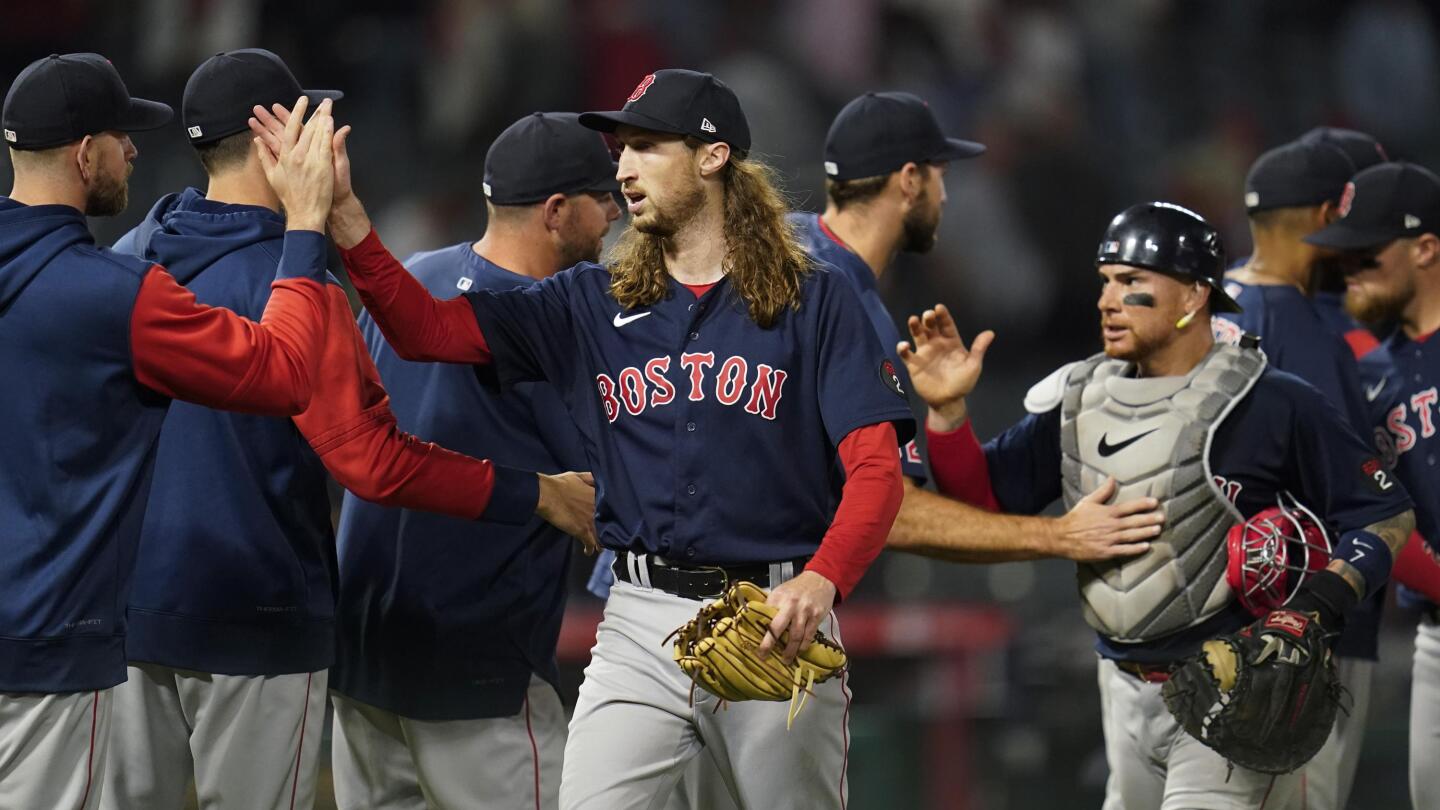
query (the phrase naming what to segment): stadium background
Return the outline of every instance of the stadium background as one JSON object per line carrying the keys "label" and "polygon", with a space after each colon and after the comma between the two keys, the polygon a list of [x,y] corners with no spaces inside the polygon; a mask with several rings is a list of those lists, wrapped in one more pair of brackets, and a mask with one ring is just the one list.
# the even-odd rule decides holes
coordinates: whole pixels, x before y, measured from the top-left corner
{"label": "stadium background", "polygon": [[[895,313],[912,313],[937,300],[951,305],[967,335],[992,327],[999,333],[973,408],[982,437],[1018,418],[1023,390],[1048,370],[1097,348],[1091,261],[1095,240],[1111,214],[1131,202],[1160,197],[1189,205],[1222,227],[1230,254],[1243,257],[1248,243],[1240,192],[1246,167],[1260,151],[1322,122],[1375,133],[1395,156],[1440,168],[1440,6],[1405,0],[1252,0],[1224,3],[1170,0],[443,0],[425,2],[225,0],[8,0],[0,8],[0,71],[7,83],[29,61],[52,52],[99,51],[113,60],[136,94],[177,104],[189,70],[215,51],[259,45],[281,53],[305,85],[345,90],[336,117],[355,126],[351,146],[359,188],[396,254],[479,238],[485,214],[479,183],[487,144],[507,123],[534,110],[613,109],[647,71],[671,65],[708,70],[736,88],[751,121],[757,151],[780,169],[797,208],[823,205],[820,148],[830,119],[848,99],[868,89],[906,89],[926,97],[950,133],[989,144],[983,159],[952,165],[938,246],[928,256],[902,256],[880,283]],[[841,614],[856,660],[851,806],[988,810],[1099,806],[1104,772],[1090,633],[1079,618],[1071,565],[1060,562],[958,567],[887,553]],[[1409,663],[1414,617],[1392,610],[1387,617],[1366,749],[1351,808],[1407,808],[1405,769]],[[128,212],[91,225],[104,243],[133,226],[159,194],[204,180],[178,122],[163,131],[141,134]],[[581,591],[578,570],[564,673],[567,703],[572,703],[598,602]],[[9,163],[0,167],[0,190],[9,188]]]}

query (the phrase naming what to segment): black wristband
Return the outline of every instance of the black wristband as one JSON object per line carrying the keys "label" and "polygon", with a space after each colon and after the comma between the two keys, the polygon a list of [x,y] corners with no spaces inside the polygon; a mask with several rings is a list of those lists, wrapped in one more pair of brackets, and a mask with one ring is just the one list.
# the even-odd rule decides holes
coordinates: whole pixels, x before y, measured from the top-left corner
{"label": "black wristband", "polygon": [[1346,579],[1333,571],[1323,570],[1310,576],[1286,607],[1297,611],[1318,613],[1321,626],[1330,632],[1338,633],[1344,627],[1344,618],[1348,611],[1358,605],[1360,597]]}

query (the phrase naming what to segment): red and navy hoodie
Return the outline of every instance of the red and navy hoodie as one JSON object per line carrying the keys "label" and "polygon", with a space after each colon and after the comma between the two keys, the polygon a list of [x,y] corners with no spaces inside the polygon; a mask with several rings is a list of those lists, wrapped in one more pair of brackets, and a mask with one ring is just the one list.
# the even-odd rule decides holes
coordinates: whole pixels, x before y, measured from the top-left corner
{"label": "red and navy hoodie", "polygon": [[324,236],[301,230],[283,236],[283,253],[269,264],[276,292],[261,324],[199,305],[161,266],[95,246],[81,211],[62,205],[28,205],[0,196],[0,376],[10,382],[0,404],[0,548],[0,692],[58,693],[108,688],[125,680],[125,612],[162,422],[172,396],[198,400],[214,406],[280,414],[297,413],[308,407],[310,381],[318,368],[327,311],[323,288]]}
{"label": "red and navy hoodie", "polygon": [[[155,474],[145,518],[129,610],[128,660],[221,674],[268,675],[321,670],[334,658],[335,547],[331,527],[326,472],[363,498],[385,504],[435,511],[470,520],[480,517],[521,524],[532,518],[536,491],[536,477],[445,450],[401,432],[341,287],[327,284],[330,321],[309,407],[292,418],[241,415],[178,402],[172,407],[160,433]],[[255,318],[271,296],[268,280],[282,248],[285,225],[282,215],[263,207],[214,202],[194,188],[160,199],[145,221],[115,246],[164,265],[203,302]]]}

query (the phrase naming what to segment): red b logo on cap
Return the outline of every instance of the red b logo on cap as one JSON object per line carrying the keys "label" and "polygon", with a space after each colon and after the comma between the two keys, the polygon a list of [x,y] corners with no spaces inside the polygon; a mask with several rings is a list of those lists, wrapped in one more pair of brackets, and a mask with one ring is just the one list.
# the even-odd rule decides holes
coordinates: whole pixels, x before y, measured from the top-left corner
{"label": "red b logo on cap", "polygon": [[1353,182],[1347,182],[1339,202],[1338,212],[1341,218],[1347,216],[1351,209],[1355,193],[1355,186]]}
{"label": "red b logo on cap", "polygon": [[633,91],[627,99],[627,103],[635,101],[642,97],[655,80],[655,74],[652,73],[645,76]]}

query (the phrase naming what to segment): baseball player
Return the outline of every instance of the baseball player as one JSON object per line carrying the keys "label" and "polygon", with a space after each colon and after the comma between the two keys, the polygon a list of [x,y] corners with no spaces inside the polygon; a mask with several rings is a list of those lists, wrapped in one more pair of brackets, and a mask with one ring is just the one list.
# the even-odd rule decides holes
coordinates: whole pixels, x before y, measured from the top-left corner
{"label": "baseball player", "polygon": [[[202,807],[286,807],[313,804],[328,668],[334,657],[334,552],[326,474],[368,499],[442,512],[472,522],[477,517],[524,526],[536,505],[523,497],[533,475],[450,452],[400,433],[339,284],[326,284],[330,316],[323,357],[308,409],[291,419],[233,415],[195,405],[175,404],[167,415],[160,436],[128,612],[129,680],[115,690],[113,723],[127,745],[112,749],[102,807],[181,808],[192,777]],[[201,300],[251,317],[260,314],[270,294],[266,277],[286,226],[246,124],[252,107],[305,96],[312,101],[338,98],[334,91],[303,91],[283,62],[268,50],[248,49],[218,54],[200,65],[187,83],[182,110],[186,130],[208,174],[208,187],[167,195],[114,248],[164,265]],[[477,504],[476,495],[497,483],[495,491],[515,493]],[[246,740],[244,752],[233,750],[236,739]]]}
{"label": "baseball player", "polygon": [[[1421,166],[1405,163],[1381,163],[1357,174],[1347,189],[1337,222],[1306,239],[1313,245],[1346,252],[1346,309],[1363,323],[1393,322],[1399,326],[1378,348],[1360,359],[1362,385],[1374,412],[1387,428],[1396,458],[1396,473],[1415,498],[1419,534],[1429,540],[1440,536],[1440,493],[1433,481],[1437,450],[1433,414],[1439,368],[1426,355],[1427,338],[1440,326],[1440,182],[1440,178]],[[1415,807],[1440,806],[1440,779],[1435,776],[1432,759],[1440,722],[1440,631],[1432,604],[1440,599],[1440,587],[1409,579],[1404,582],[1418,589],[1427,604],[1417,630],[1411,701],[1410,736],[1410,786]],[[1412,542],[1397,565],[1403,565],[1408,555],[1425,555],[1425,547]]]}
{"label": "baseball player", "polygon": [[1075,502],[1091,483],[1108,474],[1121,481],[1121,497],[1144,491],[1158,497],[1170,518],[1149,553],[1126,561],[1080,565],[1078,573],[1085,618],[1098,631],[1099,677],[1107,754],[1113,773],[1110,801],[1125,808],[1249,808],[1286,805],[1300,785],[1298,772],[1276,777],[1228,764],[1222,756],[1181,730],[1162,702],[1161,685],[1177,662],[1195,654],[1204,640],[1237,632],[1255,620],[1232,594],[1225,576],[1225,535],[1232,524],[1274,505],[1286,491],[1338,528],[1340,540],[1328,568],[1307,578],[1290,605],[1314,616],[1330,633],[1340,630],[1347,610],[1385,582],[1392,558],[1414,525],[1408,499],[1342,414],[1308,383],[1268,367],[1260,351],[1213,342],[1209,315],[1237,308],[1222,286],[1223,260],[1218,235],[1201,217],[1176,205],[1149,203],[1131,207],[1113,219],[1097,250],[1103,354],[1064,367],[1031,389],[1025,403],[1030,415],[982,448],[969,426],[965,397],[978,381],[984,346],[967,352],[943,306],[909,321],[914,346],[901,349],[916,387],[931,408],[927,423],[936,480],[943,492],[987,481],[991,499],[1007,511],[1034,513],[1059,496]]}
{"label": "baseball player", "polygon": [[[538,520],[518,527],[380,507],[347,493],[338,528],[340,577],[338,658],[331,680],[335,717],[333,770],[338,804],[344,808],[466,808],[480,795],[496,807],[556,807],[567,721],[557,691],[556,645],[564,611],[571,546],[557,529]],[[524,289],[575,264],[598,261],[604,236],[619,215],[614,163],[602,138],[570,114],[536,113],[516,121],[497,138],[487,153],[484,182],[489,223],[482,239],[415,255],[406,267],[433,295],[444,297],[470,291]],[[558,471],[586,466],[582,439],[553,385],[527,382],[502,395],[467,366],[407,362],[395,356],[368,315],[361,315],[362,330],[402,426],[469,453],[523,468]]]}
{"label": "baseball player", "polygon": [[[1270,367],[1293,374],[1314,386],[1338,408],[1361,438],[1373,437],[1375,424],[1365,406],[1351,347],[1334,330],[1309,297],[1321,266],[1332,253],[1302,240],[1338,218],[1338,205],[1355,165],[1345,150],[1323,139],[1303,137],[1262,154],[1247,172],[1244,197],[1254,248],[1252,256],[1225,276],[1225,289],[1242,311],[1219,314],[1212,324],[1217,342],[1238,343],[1244,333],[1258,336]],[[1296,808],[1345,808],[1363,740],[1378,645],[1378,631],[1384,597],[1383,589],[1351,611],[1334,649],[1339,676],[1348,691],[1347,711],[1340,714],[1325,748],[1305,766]]]}
{"label": "baseball player", "polygon": [[[806,251],[851,282],[883,347],[895,347],[901,337],[880,295],[876,282],[900,252],[926,253],[933,247],[946,196],[944,177],[950,160],[974,158],[984,152],[984,145],[948,137],[923,99],[906,92],[869,92],[849,102],[832,122],[823,151],[828,205],[822,214],[794,212],[788,217]],[[1105,503],[1115,493],[1109,481],[1060,519],[1004,515],[988,512],[922,488],[928,476],[925,444],[918,438],[901,449],[906,495],[886,542],[889,548],[960,562],[998,562],[1056,556],[1084,562],[1146,552],[1163,519],[1152,498],[1117,504]],[[592,592],[604,599],[611,579],[599,562],[589,585]],[[911,391],[907,373],[892,348],[888,351],[903,389]],[[923,417],[923,401],[910,397],[917,418]]]}
{"label": "baseball player", "polygon": [[0,556],[0,806],[8,808],[98,808],[108,748],[113,687],[126,680],[124,614],[162,420],[173,398],[253,413],[294,414],[305,409],[320,362],[327,310],[324,288],[324,225],[331,198],[333,120],[325,103],[301,132],[298,117],[264,172],[291,217],[266,270],[274,285],[260,323],[200,304],[159,264],[95,246],[85,216],[114,216],[126,208],[128,176],[137,152],[127,133],[159,128],[173,115],[167,105],[131,97],[113,64],[98,54],[65,54],[37,60],[20,73],[7,92],[0,121],[14,171],[14,189],[0,201],[0,368],[8,380],[22,381],[1,398],[0,532],[6,553]]}
{"label": "baseball player", "polygon": [[331,211],[332,231],[369,311],[399,356],[492,364],[502,382],[550,380],[583,430],[597,485],[597,522],[602,544],[623,553],[569,731],[560,795],[561,808],[641,807],[665,801],[684,763],[705,747],[740,807],[841,806],[846,792],[848,690],[843,676],[816,687],[788,735],[784,705],[756,701],[721,707],[677,668],[664,639],[734,579],[766,587],[777,613],[760,651],[791,659],[818,628],[839,637],[831,606],[850,591],[881,549],[902,497],[897,443],[909,440],[913,423],[904,394],[848,283],[812,263],[788,232],[783,203],[764,166],[749,157],[749,127],[734,92],[706,73],[666,69],[644,77],[620,111],[582,114],[580,123],[614,133],[622,147],[617,175],[632,219],[608,266],[582,264],[520,291],[473,291],[447,303],[436,300],[385,252],[357,201],[347,197]]}

